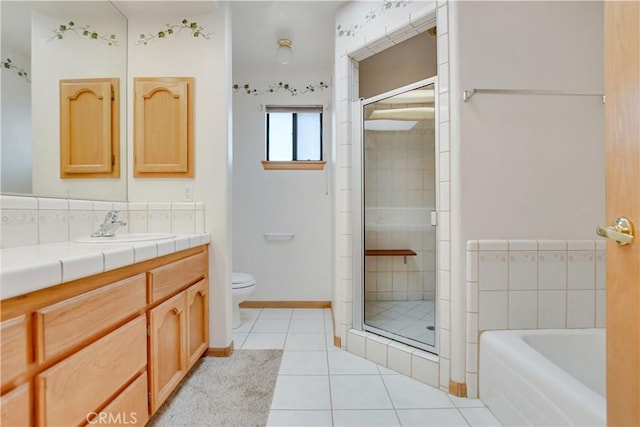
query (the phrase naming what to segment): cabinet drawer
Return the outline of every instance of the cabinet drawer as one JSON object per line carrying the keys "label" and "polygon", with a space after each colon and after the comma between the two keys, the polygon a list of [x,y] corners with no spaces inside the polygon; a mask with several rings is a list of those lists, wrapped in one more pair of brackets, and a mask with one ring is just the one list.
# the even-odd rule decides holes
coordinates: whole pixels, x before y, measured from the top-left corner
{"label": "cabinet drawer", "polygon": [[100,412],[95,414],[95,417],[90,419],[89,424],[106,425],[119,425],[144,426],[149,419],[148,410],[147,377],[146,372],[141,375]]}
{"label": "cabinet drawer", "polygon": [[203,252],[175,262],[168,265],[157,268],[150,271],[150,302],[155,302],[174,293],[190,284],[194,283],[205,276],[207,272],[207,252]]}
{"label": "cabinet drawer", "polygon": [[9,392],[3,395],[0,399],[1,414],[0,419],[0,425],[5,426],[28,426],[32,425],[31,420],[31,410],[30,401],[29,384],[24,384]]}
{"label": "cabinet drawer", "polygon": [[134,315],[145,307],[146,301],[146,279],[144,273],[74,297],[37,311],[37,354],[39,362],[47,360],[66,350],[70,349],[93,337],[97,337],[107,330],[128,317]]}
{"label": "cabinet drawer", "polygon": [[6,320],[0,323],[0,330],[1,344],[0,348],[1,356],[1,383],[4,385],[26,371],[29,360],[29,343],[28,322],[26,314],[18,317]]}
{"label": "cabinet drawer", "polygon": [[147,357],[146,328],[146,316],[140,316],[78,352],[36,376],[36,386],[38,425],[79,425],[87,422],[87,416],[101,406],[118,390],[146,366]]}

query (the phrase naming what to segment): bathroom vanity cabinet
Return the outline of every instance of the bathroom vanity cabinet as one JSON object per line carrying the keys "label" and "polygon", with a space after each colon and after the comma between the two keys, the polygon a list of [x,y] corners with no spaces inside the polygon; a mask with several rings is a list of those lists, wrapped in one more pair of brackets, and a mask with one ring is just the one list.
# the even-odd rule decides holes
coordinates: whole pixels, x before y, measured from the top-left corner
{"label": "bathroom vanity cabinet", "polygon": [[188,371],[208,347],[208,288],[206,280],[200,280],[184,291],[174,294],[178,284],[173,278],[186,276],[195,279],[200,276],[197,272],[202,260],[195,256],[153,270],[149,273],[150,293],[153,302],[162,301],[167,295],[174,295],[149,311],[150,342],[149,349],[152,375],[150,379],[151,389],[150,405],[153,413],[157,410]]}
{"label": "bathroom vanity cabinet", "polygon": [[91,423],[118,425],[144,425],[208,348],[208,245],[197,247],[5,300],[1,304],[1,425],[84,425]]}

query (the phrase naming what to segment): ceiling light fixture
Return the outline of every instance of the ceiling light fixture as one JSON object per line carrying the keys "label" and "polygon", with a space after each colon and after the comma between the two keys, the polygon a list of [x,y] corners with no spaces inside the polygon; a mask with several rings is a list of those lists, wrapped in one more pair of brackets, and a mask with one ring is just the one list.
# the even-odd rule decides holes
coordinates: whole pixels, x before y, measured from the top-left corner
{"label": "ceiling light fixture", "polygon": [[293,52],[291,48],[292,42],[288,39],[278,39],[278,47],[276,53],[277,60],[281,64],[287,64],[291,61]]}

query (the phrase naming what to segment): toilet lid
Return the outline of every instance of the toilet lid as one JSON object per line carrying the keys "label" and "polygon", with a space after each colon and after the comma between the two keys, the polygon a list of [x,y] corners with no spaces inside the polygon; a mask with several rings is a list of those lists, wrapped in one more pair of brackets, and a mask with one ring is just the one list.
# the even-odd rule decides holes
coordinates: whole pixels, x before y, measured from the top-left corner
{"label": "toilet lid", "polygon": [[250,274],[233,272],[232,275],[232,288],[237,289],[252,286],[255,284],[255,279]]}

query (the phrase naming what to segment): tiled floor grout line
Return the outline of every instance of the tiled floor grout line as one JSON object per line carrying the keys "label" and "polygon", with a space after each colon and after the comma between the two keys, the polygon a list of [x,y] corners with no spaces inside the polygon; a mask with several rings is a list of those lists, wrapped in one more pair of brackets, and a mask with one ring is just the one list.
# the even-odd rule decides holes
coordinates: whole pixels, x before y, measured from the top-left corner
{"label": "tiled floor grout line", "polygon": [[390,401],[395,415],[399,425],[403,425],[402,424],[400,420],[400,416],[398,413],[398,408],[396,408],[396,405],[393,400],[386,383],[384,380],[382,373],[380,370],[380,365],[376,364],[377,368],[378,374],[382,382],[388,397]]}
{"label": "tiled floor grout line", "polygon": [[334,413],[333,408],[333,400],[331,384],[331,374],[329,364],[329,352],[327,338],[327,332],[326,319],[324,309],[323,311],[323,325],[324,335],[325,355],[327,366],[327,375],[329,391],[330,414],[331,420],[331,426],[335,425]]}
{"label": "tiled floor grout line", "polygon": [[[360,411],[364,412],[375,410],[386,411],[392,410],[395,417],[395,422],[402,425],[400,410],[406,410],[410,412],[402,414],[406,421],[417,415],[411,411],[431,411],[444,420],[454,420],[461,425],[470,426],[484,415],[479,409],[469,410],[467,416],[461,409],[474,408],[482,408],[486,412],[486,406],[458,406],[451,396],[446,393],[447,399],[438,403],[427,400],[423,405],[409,396],[404,396],[393,378],[401,373],[382,371],[382,366],[365,358],[359,358],[364,363],[375,365],[375,371],[361,370],[356,362],[353,371],[350,366],[354,362],[340,354],[331,355],[330,351],[337,351],[331,348],[332,343],[329,338],[331,330],[331,324],[327,322],[327,313],[322,312],[322,316],[307,315],[294,309],[289,314],[286,329],[284,333],[285,339],[281,343],[283,352],[289,352],[293,357],[287,361],[287,373],[281,374],[280,371],[283,367],[282,361],[278,372],[278,377],[304,376],[315,376],[319,378],[326,375],[329,394],[327,398],[329,414],[320,409],[298,409],[294,406],[272,410],[277,419],[279,413],[287,412],[293,414],[297,412],[312,411],[324,412],[324,422],[332,426],[344,419],[352,419],[348,411]],[[335,408],[332,380],[333,374],[338,378],[342,376],[348,376],[359,377],[376,375],[381,380],[387,397],[391,404],[389,409],[383,408],[360,409],[347,405],[341,404],[342,409]],[[253,323],[246,334],[257,333],[253,331],[256,324],[264,313],[263,309],[257,316],[252,318]],[[305,369],[305,359],[312,361],[315,367],[311,370]],[[404,403],[414,402],[406,408],[397,407],[408,397],[412,399]],[[320,363],[323,359],[326,364],[326,374],[317,371],[321,367]],[[324,331],[321,343],[316,340],[319,330]],[[332,373],[330,359],[335,363],[336,374]],[[305,351],[312,351],[315,356],[304,356]],[[400,400],[394,401],[391,391],[393,389],[395,398]],[[391,413],[387,411],[384,417],[390,417]],[[295,339],[288,334],[296,335],[295,341],[289,341]],[[322,327],[316,324],[322,320]],[[458,411],[444,411],[454,408]],[[300,322],[294,326],[294,321]],[[385,378],[392,382],[388,384]],[[293,347],[286,349],[289,344]],[[316,336],[310,340],[312,334]],[[317,351],[324,351],[323,355]],[[365,403],[364,407],[371,406]],[[307,416],[303,414],[302,419]],[[336,410],[338,414],[336,419]]]}

